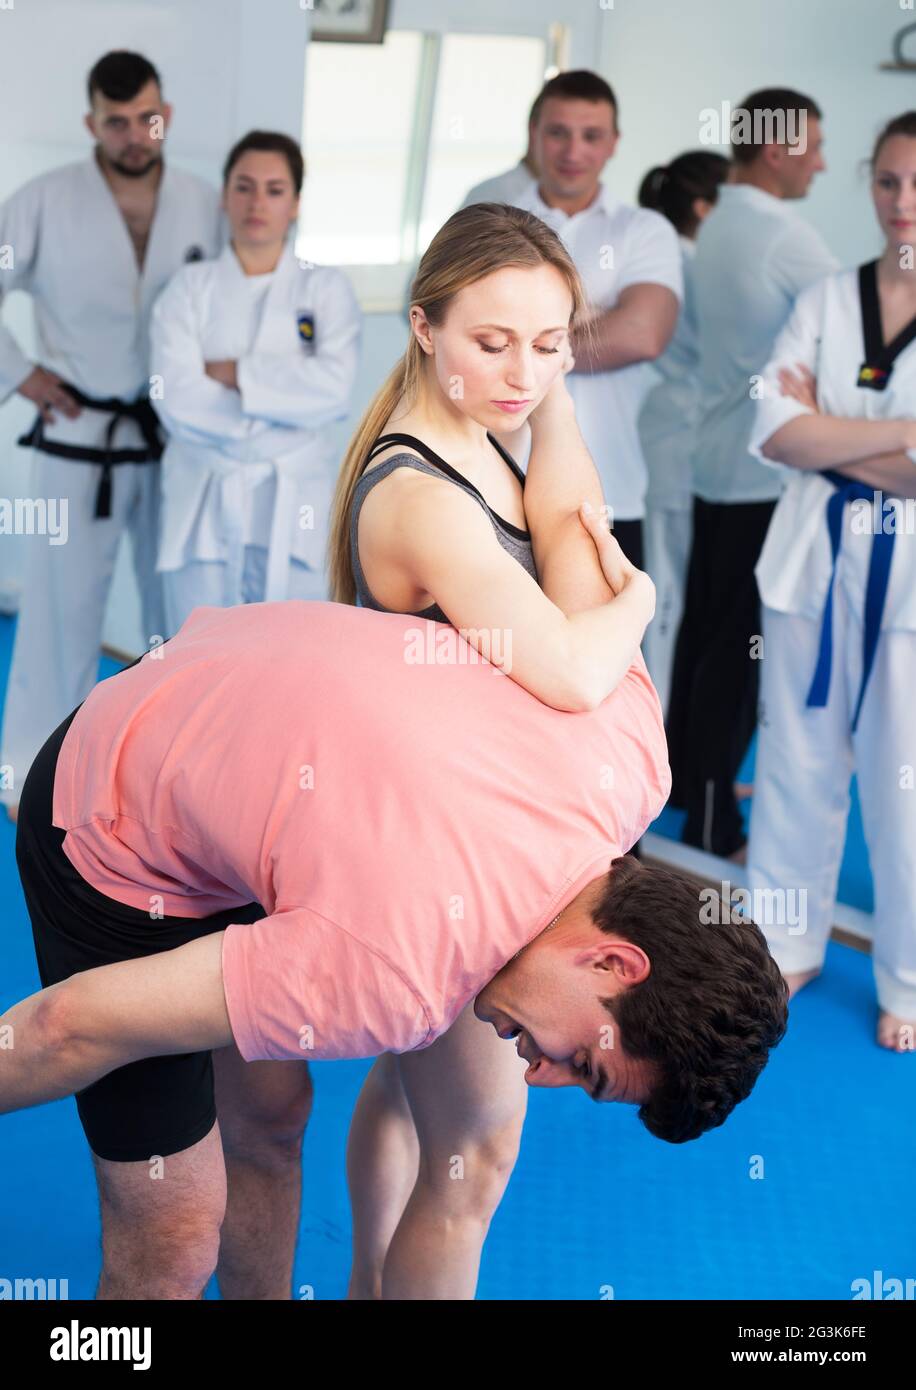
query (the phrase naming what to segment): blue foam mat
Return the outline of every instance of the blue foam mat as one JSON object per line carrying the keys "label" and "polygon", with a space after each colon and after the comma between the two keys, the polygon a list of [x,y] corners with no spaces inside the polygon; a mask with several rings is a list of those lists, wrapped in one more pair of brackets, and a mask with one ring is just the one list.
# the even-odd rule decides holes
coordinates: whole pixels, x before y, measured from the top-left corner
{"label": "blue foam mat", "polygon": [[[483,1252],[478,1298],[499,1300],[580,1299],[850,1299],[854,1280],[916,1276],[916,1215],[910,1189],[916,1127],[916,1056],[888,1054],[873,1042],[876,1013],[869,957],[842,945],[830,944],[825,973],[792,1002],[790,1027],[753,1092],[722,1128],[684,1146],[661,1143],[642,1129],[631,1106],[592,1107],[578,1091],[532,1091],[521,1154]],[[99,1227],[92,1165],[71,1099],[0,1118],[0,1278],[66,1278],[70,1298],[92,1298],[99,1269]],[[311,1287],[317,1299],[343,1298],[347,1288],[350,1228],[344,1168],[345,1139],[352,1107],[369,1063],[314,1063],[315,1105],[303,1152],[303,1201],[293,1288]],[[38,987],[31,935],[14,860],[14,826],[3,816],[0,820],[0,874],[4,906],[0,947],[0,1011]],[[13,623],[0,618],[0,679],[5,690]],[[854,881],[867,882],[867,864],[857,858],[855,826],[851,825],[846,851]],[[118,668],[103,660],[100,676]]]}

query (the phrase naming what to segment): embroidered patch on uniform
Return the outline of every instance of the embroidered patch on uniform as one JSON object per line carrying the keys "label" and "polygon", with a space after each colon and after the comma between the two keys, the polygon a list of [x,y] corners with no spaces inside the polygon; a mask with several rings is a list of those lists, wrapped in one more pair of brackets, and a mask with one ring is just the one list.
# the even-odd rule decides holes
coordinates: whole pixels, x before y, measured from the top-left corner
{"label": "embroidered patch on uniform", "polygon": [[858,386],[881,391],[885,390],[891,371],[878,367],[864,364],[860,369],[857,381]]}
{"label": "embroidered patch on uniform", "polygon": [[315,331],[314,318],[312,314],[305,312],[301,312],[297,314],[297,326],[300,339],[304,344],[311,346],[314,344],[314,335]]}
{"label": "embroidered patch on uniform", "polygon": [[203,248],[196,244],[191,246],[186,250],[184,258],[185,263],[201,261],[205,258]]}

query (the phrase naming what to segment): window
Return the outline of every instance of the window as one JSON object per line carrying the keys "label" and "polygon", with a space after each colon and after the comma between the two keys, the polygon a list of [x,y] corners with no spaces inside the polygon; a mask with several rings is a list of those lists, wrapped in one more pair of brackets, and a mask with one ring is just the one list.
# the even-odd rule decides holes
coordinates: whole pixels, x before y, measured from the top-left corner
{"label": "window", "polygon": [[425,34],[413,31],[390,31],[382,45],[314,44],[307,45],[303,143],[306,173],[298,252],[314,260],[346,267],[366,308],[392,307],[400,301],[410,271],[439,226],[456,209],[472,184],[511,167],[525,152],[527,111],[566,40],[564,32],[556,25],[549,35]]}
{"label": "window", "polygon": [[421,34],[392,31],[381,45],[325,43],[307,45],[304,127],[305,182],[302,211],[304,253],[319,263],[352,264],[391,264],[402,260],[402,226],[423,44]]}
{"label": "window", "polygon": [[422,253],[440,225],[456,209],[471,186],[513,166],[526,151],[528,111],[544,80],[546,61],[545,42],[537,38],[464,35],[447,36],[442,45],[417,251]]}

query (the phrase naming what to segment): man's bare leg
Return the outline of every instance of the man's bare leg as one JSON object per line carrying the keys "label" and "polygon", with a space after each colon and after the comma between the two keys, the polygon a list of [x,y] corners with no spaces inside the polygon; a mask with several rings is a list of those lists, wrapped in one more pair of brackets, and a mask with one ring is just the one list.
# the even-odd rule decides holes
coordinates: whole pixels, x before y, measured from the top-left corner
{"label": "man's bare leg", "polygon": [[245,1061],[234,1045],[213,1053],[216,1098],[226,1170],[228,1194],[216,1272],[222,1299],[289,1300],[292,1295],[292,1273],[300,1214],[302,1174],[301,1169],[302,1138],[312,1107],[312,1086],[307,1061]]}
{"label": "man's bare leg", "polygon": [[216,1266],[220,1228],[226,1201],[226,1180],[219,1129],[216,1123],[208,1135],[190,1148],[155,1161],[112,1162],[93,1155],[100,1200],[103,1265],[96,1296],[98,1300],[199,1300]]}
{"label": "man's bare leg", "polygon": [[352,1259],[348,1298],[356,1301],[382,1298],[382,1272],[387,1251],[416,1181],[419,1161],[419,1145],[413,1118],[403,1090],[396,1056],[386,1053],[377,1059],[366,1077],[353,1114],[347,1144],[347,1174],[352,1220]]}

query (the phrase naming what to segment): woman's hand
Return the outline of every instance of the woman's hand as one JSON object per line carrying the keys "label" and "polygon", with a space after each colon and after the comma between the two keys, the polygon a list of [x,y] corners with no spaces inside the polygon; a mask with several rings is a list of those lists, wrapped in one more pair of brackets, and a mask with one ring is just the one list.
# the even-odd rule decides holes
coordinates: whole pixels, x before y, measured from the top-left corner
{"label": "woman's hand", "polygon": [[579,515],[583,525],[595,544],[606,581],[616,597],[639,571],[633,564],[628,560],[616,539],[610,531],[607,518],[606,507],[597,512],[589,502],[585,501],[580,506]]}
{"label": "woman's hand", "polygon": [[237,364],[236,360],[217,360],[204,363],[205,374],[228,388],[238,390],[237,371],[236,373]]}
{"label": "woman's hand", "polygon": [[781,394],[792,398],[815,413],[821,413],[817,401],[817,381],[812,372],[805,365],[798,363],[795,372],[787,368],[781,368],[779,372],[779,381]]}

